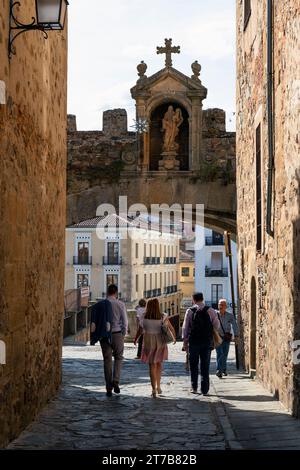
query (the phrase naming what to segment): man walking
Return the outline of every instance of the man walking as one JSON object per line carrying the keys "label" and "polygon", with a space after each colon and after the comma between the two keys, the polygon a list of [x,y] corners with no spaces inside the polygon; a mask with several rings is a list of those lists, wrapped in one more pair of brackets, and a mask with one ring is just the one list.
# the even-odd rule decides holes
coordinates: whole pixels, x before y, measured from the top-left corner
{"label": "man walking", "polygon": [[183,331],[184,349],[189,351],[189,356],[191,376],[191,385],[192,383],[191,393],[197,393],[198,387],[199,364],[200,359],[201,382],[201,391],[203,395],[207,395],[209,390],[209,373],[211,354],[213,347],[213,328],[219,330],[220,324],[217,314],[215,310],[205,305],[202,293],[195,293],[192,298],[193,306],[186,311],[183,327]]}
{"label": "man walking", "polygon": [[[106,328],[110,328],[111,336],[111,340],[108,335],[99,337],[104,361],[104,370],[106,385],[106,395],[111,398],[112,394],[112,390],[117,394],[121,393],[119,385],[123,359],[124,345],[124,338],[127,333],[128,325],[128,319],[125,304],[118,299],[118,290],[117,286],[112,284],[108,288],[106,301],[101,301],[92,308],[92,316],[91,333],[99,330],[99,325],[103,323],[103,319],[106,314],[106,310],[111,310],[111,326]],[[114,366],[113,368],[112,359],[114,356]]]}
{"label": "man walking", "polygon": [[227,311],[227,303],[226,299],[219,299],[219,311],[217,312],[220,323],[220,327],[218,332],[223,340],[222,344],[216,348],[217,358],[217,371],[216,375],[220,378],[227,375],[227,360],[230,347],[230,343],[232,339],[231,328],[233,329],[234,337],[236,343],[238,340],[238,334],[239,336],[238,326],[234,315]]}

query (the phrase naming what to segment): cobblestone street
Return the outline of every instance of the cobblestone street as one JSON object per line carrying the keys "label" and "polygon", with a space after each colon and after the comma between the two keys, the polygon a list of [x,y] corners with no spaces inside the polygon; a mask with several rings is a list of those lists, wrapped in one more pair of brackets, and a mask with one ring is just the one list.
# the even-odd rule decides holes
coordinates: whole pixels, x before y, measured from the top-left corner
{"label": "cobblestone street", "polygon": [[[136,449],[149,450],[214,450],[252,448],[300,449],[300,423],[288,415],[280,404],[269,395],[259,384],[242,374],[235,374],[232,351],[230,363],[230,376],[220,380],[212,374],[212,384],[209,397],[189,394],[190,382],[184,366],[185,357],[179,344],[169,347],[169,361],[165,363],[162,383],[163,397],[156,399],[150,398],[151,388],[149,382],[147,366],[135,359],[136,349],[131,343],[126,345],[121,395],[107,398],[105,392],[100,347],[78,346],[65,346],[63,354],[63,384],[58,397],[46,407],[35,422],[30,426],[10,445],[8,449],[91,449],[122,450]],[[215,372],[213,356],[211,374]]]}

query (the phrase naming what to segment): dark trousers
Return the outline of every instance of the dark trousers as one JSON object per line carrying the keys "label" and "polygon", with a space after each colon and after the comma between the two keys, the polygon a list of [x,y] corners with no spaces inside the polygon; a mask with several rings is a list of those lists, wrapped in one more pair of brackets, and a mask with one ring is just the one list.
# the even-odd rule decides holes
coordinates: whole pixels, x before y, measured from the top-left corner
{"label": "dark trousers", "polygon": [[190,364],[191,378],[192,388],[196,391],[198,388],[199,364],[199,359],[200,361],[201,385],[201,392],[204,394],[208,393],[209,389],[209,374],[211,355],[211,347],[201,345],[197,344],[189,343],[189,358]]}
{"label": "dark trousers", "polygon": [[138,342],[138,346],[137,357],[140,358],[141,356],[142,350],[143,340],[143,336],[142,334],[139,338]]}

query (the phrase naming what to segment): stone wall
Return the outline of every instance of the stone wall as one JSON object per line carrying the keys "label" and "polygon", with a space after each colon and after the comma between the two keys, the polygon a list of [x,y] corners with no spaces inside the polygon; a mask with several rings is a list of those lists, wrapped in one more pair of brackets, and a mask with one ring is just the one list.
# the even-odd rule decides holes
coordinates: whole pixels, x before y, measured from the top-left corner
{"label": "stone wall", "polygon": [[[42,407],[56,392],[60,383],[60,368],[64,298],[64,259],[66,136],[66,32],[50,32],[48,41],[44,40],[41,32],[35,31],[28,32],[18,37],[15,43],[16,53],[9,63],[7,50],[9,18],[9,0],[3,0],[0,6],[0,82],[6,90],[0,101],[0,151],[1,161],[0,184],[0,213],[1,221],[0,244],[0,338],[6,343],[7,360],[6,365],[0,365],[0,448],[16,436],[35,416]],[[19,16],[25,24],[35,13],[34,0],[21,3]]]}
{"label": "stone wall", "polygon": [[[274,2],[274,107],[275,173],[273,203],[274,238],[266,234],[266,215],[268,159],[267,98],[267,1],[252,2],[252,13],[245,32],[243,17],[243,1],[237,0],[237,9],[237,183],[238,205],[237,216],[239,247],[239,283],[241,324],[243,336],[244,362],[247,369],[251,366],[251,355],[256,352],[256,369],[258,378],[296,415],[300,416],[300,366],[293,363],[292,341],[300,338],[300,273],[299,250],[300,246],[299,155],[299,127],[300,89],[299,85],[300,7],[296,0]],[[255,132],[260,122],[262,131],[262,183],[263,239],[261,252],[256,252],[256,183]],[[257,351],[251,351],[250,338],[256,327]],[[254,315],[251,321],[251,308]],[[255,312],[257,317],[255,325]]]}
{"label": "stone wall", "polygon": [[[97,206],[103,202],[110,202],[116,205],[118,195],[123,187],[122,194],[133,193],[137,198],[136,202],[140,201],[139,191],[147,191],[146,187],[151,183],[147,175],[141,172],[138,154],[136,136],[134,132],[125,131],[125,124],[127,130],[127,115],[125,110],[116,109],[103,112],[103,131],[76,131],[76,116],[68,116],[68,181],[67,185],[68,201],[67,221],[69,225],[94,216]],[[193,189],[197,189],[196,182],[219,182],[224,191],[224,201],[228,190],[223,186],[235,184],[235,133],[225,131],[225,112],[220,109],[208,109],[203,112],[203,154],[204,158],[198,172],[193,172],[183,181],[192,185]],[[174,179],[173,186],[177,184],[173,174],[167,175],[158,182],[164,181],[166,185],[170,188],[170,178]],[[152,176],[152,187],[155,192],[154,174]],[[183,187],[176,190],[179,196],[183,191]]]}

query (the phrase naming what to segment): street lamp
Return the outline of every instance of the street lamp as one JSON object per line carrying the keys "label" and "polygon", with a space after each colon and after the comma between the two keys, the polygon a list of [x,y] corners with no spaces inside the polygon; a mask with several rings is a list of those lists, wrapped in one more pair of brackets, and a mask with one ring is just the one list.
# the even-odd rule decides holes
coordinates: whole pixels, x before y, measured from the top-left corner
{"label": "street lamp", "polygon": [[18,36],[28,31],[37,30],[41,31],[46,39],[49,37],[47,31],[52,30],[63,30],[65,25],[68,2],[67,0],[35,0],[36,14],[36,18],[32,16],[32,22],[25,24],[19,21],[16,17],[15,8],[21,6],[21,2],[10,0],[10,13],[9,36],[9,41],[8,52],[9,58],[16,53],[13,43]]}

